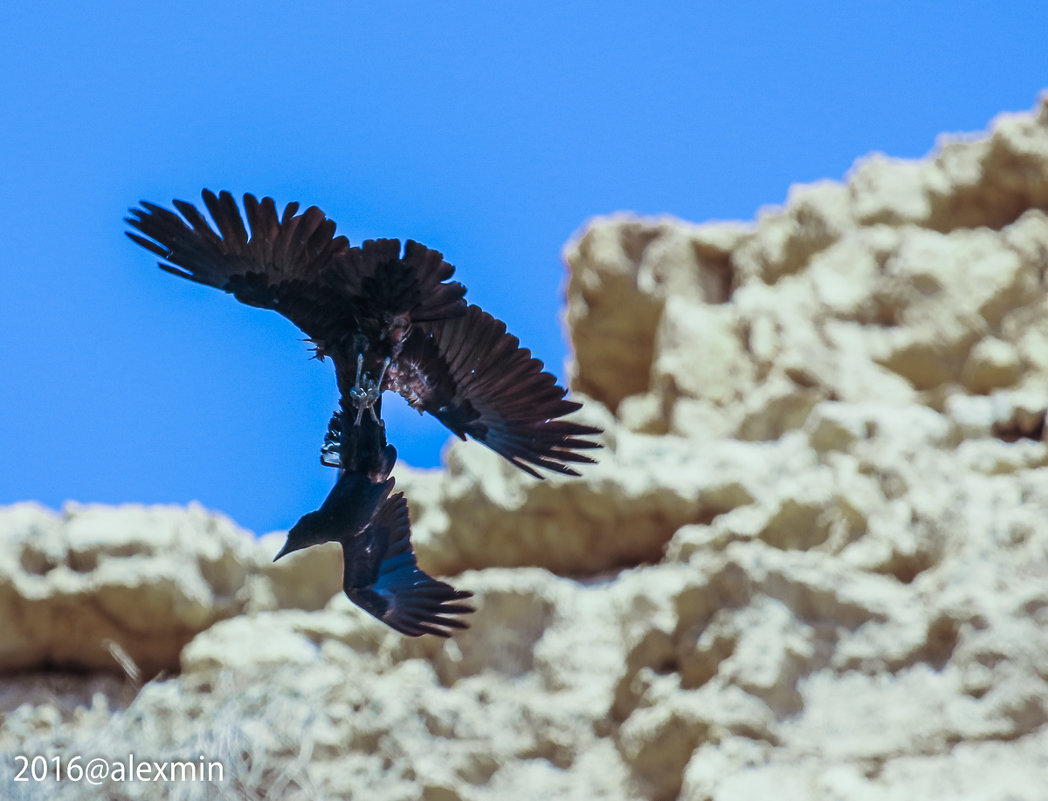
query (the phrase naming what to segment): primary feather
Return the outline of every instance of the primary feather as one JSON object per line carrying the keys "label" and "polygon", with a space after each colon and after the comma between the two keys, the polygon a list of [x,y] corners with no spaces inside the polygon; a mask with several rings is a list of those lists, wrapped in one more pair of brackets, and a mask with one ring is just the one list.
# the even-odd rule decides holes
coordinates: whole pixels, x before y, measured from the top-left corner
{"label": "primary feather", "polygon": [[467,629],[468,624],[454,616],[474,612],[473,607],[460,603],[472,596],[472,592],[456,590],[446,583],[433,578],[419,568],[410,541],[410,525],[407,504],[401,492],[388,498],[371,523],[360,535],[349,537],[342,541],[344,561],[343,589],[350,600],[397,631],[410,636],[418,636],[426,633],[446,637],[451,633],[448,629]]}

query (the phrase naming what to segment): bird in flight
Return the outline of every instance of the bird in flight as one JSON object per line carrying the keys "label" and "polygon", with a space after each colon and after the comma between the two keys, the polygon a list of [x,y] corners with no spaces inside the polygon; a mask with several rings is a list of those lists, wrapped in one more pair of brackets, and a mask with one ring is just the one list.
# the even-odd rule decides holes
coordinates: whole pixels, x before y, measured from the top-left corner
{"label": "bird in flight", "polygon": [[582,452],[600,446],[593,438],[601,429],[562,419],[580,408],[497,318],[464,300],[465,286],[450,280],[455,270],[441,254],[411,240],[378,239],[353,247],[319,208],[290,203],[279,213],[273,198],[243,195],[243,216],[231,193],[203,190],[202,199],[211,221],[193,204],[175,199],[174,211],[145,201],[130,210],[128,237],[160,258],[159,266],[172,274],[228,292],[245,304],[279,311],[306,334],[319,360],[332,360],[341,397],[321,449],[321,463],[338,469],[338,480],[319,510],[308,513],[292,528],[278,557],[326,540],[341,542],[345,559],[344,590],[351,600],[401,633],[450,635],[448,628],[466,627],[457,616],[474,610],[460,602],[469,596],[419,570],[410,543],[407,505],[401,493],[391,494],[396,451],[387,441],[381,414],[382,392],[397,391],[419,412],[431,414],[460,438],[473,437],[537,479],[540,469],[571,476],[579,475],[572,465],[594,461]]}

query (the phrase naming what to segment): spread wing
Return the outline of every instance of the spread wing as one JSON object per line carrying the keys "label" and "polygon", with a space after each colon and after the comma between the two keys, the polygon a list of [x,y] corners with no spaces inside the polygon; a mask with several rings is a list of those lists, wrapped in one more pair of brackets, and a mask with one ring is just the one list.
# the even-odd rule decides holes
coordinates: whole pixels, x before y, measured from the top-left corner
{"label": "spread wing", "polygon": [[327,282],[323,275],[336,260],[344,257],[349,248],[345,237],[334,235],[336,225],[315,205],[298,214],[298,203],[289,203],[279,215],[273,198],[265,197],[260,201],[250,194],[244,195],[245,222],[232,195],[224,191],[217,195],[205,189],[201,195],[214,227],[196,207],[182,200],[172,201],[178,213],[142,200],[140,208],[132,208],[125,221],[140,233],[126,232],[129,238],[161,258],[161,269],[195,282],[222,289],[248,305],[276,310],[288,318],[316,343],[334,340],[357,327],[350,307]]}
{"label": "spread wing", "polygon": [[469,591],[459,591],[447,584],[431,577],[419,569],[410,542],[410,526],[407,504],[402,493],[396,493],[387,500],[372,522],[361,535],[342,541],[344,560],[343,588],[350,600],[397,631],[410,636],[419,636],[426,633],[444,637],[450,636],[449,628],[462,629],[469,627],[464,621],[450,616],[471,613],[474,608],[457,602],[473,596]]}
{"label": "spread wing", "polygon": [[394,387],[415,407],[436,417],[461,438],[470,435],[536,478],[542,478],[530,465],[569,475],[579,474],[566,463],[588,463],[594,460],[577,451],[601,446],[585,437],[602,433],[599,428],[558,419],[582,407],[579,403],[565,400],[566,390],[558,385],[554,376],[543,370],[543,363],[519,345],[519,340],[507,332],[503,323],[472,304],[461,318],[419,326],[406,341],[393,378]]}

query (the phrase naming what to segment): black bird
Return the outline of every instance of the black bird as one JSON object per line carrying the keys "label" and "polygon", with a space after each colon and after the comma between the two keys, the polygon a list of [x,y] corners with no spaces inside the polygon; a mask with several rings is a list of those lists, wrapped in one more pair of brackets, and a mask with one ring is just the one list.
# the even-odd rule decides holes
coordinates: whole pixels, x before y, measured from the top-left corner
{"label": "black bird", "polygon": [[[381,391],[392,388],[421,412],[429,412],[461,438],[472,436],[537,478],[535,466],[568,475],[578,475],[569,463],[593,462],[579,451],[600,446],[586,437],[602,433],[596,428],[559,419],[581,407],[565,398],[566,391],[496,318],[464,302],[465,287],[449,280],[455,270],[438,253],[408,239],[402,250],[398,239],[370,240],[355,248],[335,233],[335,224],[314,206],[298,214],[298,203],[290,203],[279,216],[273,199],[244,195],[247,227],[230,192],[201,194],[216,228],[191,203],[173,201],[180,215],[144,200],[125,220],[140,233],[128,232],[128,237],[162,258],[159,267],[176,275],[230,292],[245,304],[277,310],[298,326],[314,344],[317,358],[332,357],[341,394],[342,420],[358,425],[366,413],[379,420]],[[356,440],[344,437],[344,447]]]}
{"label": "black bird", "polygon": [[298,214],[299,204],[290,202],[279,215],[274,199],[244,195],[244,220],[231,193],[204,190],[201,197],[214,225],[192,204],[174,200],[176,212],[145,201],[126,218],[131,239],[161,258],[160,268],[195,282],[222,289],[248,305],[277,310],[307,334],[318,359],[332,358],[341,397],[325,438],[320,461],[339,470],[339,479],[320,509],[304,516],[291,530],[280,556],[321,541],[341,541],[346,559],[345,589],[350,598],[404,634],[446,633],[437,626],[464,627],[464,622],[442,616],[473,610],[449,603],[469,596],[420,572],[411,551],[406,503],[400,494],[392,496],[393,480],[389,477],[397,452],[386,442],[380,395],[389,388],[402,394],[415,409],[432,414],[460,438],[473,437],[538,479],[537,467],[567,475],[579,475],[570,464],[594,461],[579,451],[600,447],[591,438],[601,429],[560,419],[580,408],[507,329],[503,323],[464,300],[465,286],[449,280],[455,271],[439,253],[410,240],[370,240],[355,248],[335,232],[335,225],[315,205]]}
{"label": "black bird", "polygon": [[[389,496],[396,482],[389,476],[396,461],[396,449],[386,443],[382,424],[366,418],[356,430],[358,443],[354,443],[352,456],[357,460],[343,462],[341,451],[341,433],[333,427],[340,416],[336,415],[330,426],[324,447],[338,456],[339,478],[320,508],[303,516],[289,531],[285,545],[275,557],[274,562],[286,555],[309,546],[331,541],[343,541],[363,531],[372,521]],[[359,440],[373,440],[367,447],[360,447]]]}
{"label": "black bird", "polygon": [[340,413],[332,418],[322,451],[322,462],[339,468],[339,479],[319,510],[305,514],[289,532],[286,544],[273,561],[291,552],[320,542],[337,541],[342,544],[344,565],[343,589],[351,601],[400,632],[414,637],[427,633],[448,637],[448,628],[467,628],[467,623],[449,616],[474,612],[472,607],[455,603],[473,596],[471,592],[459,591],[419,570],[410,543],[410,524],[407,505],[402,493],[390,496],[395,480],[388,476],[397,459],[394,447],[385,443],[383,427],[366,416],[351,431],[352,436],[369,444],[355,443],[343,451]]}

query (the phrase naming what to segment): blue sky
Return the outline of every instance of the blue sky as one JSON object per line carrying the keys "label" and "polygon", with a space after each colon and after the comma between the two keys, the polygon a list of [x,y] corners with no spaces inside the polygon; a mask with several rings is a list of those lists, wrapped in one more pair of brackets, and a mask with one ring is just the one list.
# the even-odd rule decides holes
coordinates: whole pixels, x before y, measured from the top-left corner
{"label": "blue sky", "polygon": [[[0,7],[0,217],[5,245],[0,252],[0,503],[33,498],[55,508],[64,501],[202,503],[259,532],[286,527],[323,500],[335,476],[319,464],[318,450],[336,395],[331,367],[311,361],[296,329],[276,314],[241,306],[229,296],[170,277],[123,236],[122,216],[138,200],[198,199],[202,186],[320,205],[353,243],[378,236],[411,237],[442,251],[469,289],[467,297],[497,315],[560,377],[567,349],[560,320],[564,271],[560,248],[589,217],[624,210],[690,219],[750,219],[761,205],[780,203],[791,183],[842,177],[857,157],[875,150],[902,157],[923,156],[941,131],[979,131],[999,111],[1029,109],[1048,80],[1048,3],[682,2],[383,3],[45,2]],[[446,432],[386,397],[387,430],[405,462],[437,466]]]}

